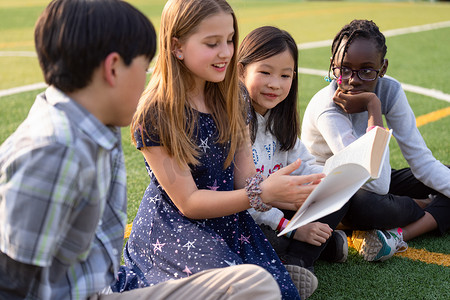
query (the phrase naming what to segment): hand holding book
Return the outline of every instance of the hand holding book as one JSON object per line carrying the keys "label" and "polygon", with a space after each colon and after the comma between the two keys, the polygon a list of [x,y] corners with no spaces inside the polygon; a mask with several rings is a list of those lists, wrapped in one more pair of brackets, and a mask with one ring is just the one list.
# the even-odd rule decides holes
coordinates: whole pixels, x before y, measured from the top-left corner
{"label": "hand holding book", "polygon": [[392,134],[392,130],[387,130],[381,127],[375,127],[348,146],[328,159],[325,163],[323,172],[327,175],[308,197],[304,203],[297,211],[284,230],[279,233],[279,237],[299,227],[336,211],[340,209],[362,185],[369,180],[378,178],[384,161]]}

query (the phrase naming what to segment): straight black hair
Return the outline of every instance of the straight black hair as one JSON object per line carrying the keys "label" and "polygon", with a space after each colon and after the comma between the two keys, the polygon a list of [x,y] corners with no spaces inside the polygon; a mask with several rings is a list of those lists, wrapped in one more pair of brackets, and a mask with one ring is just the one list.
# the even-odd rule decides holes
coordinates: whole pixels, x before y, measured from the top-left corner
{"label": "straight black hair", "polygon": [[151,60],[156,53],[156,34],[153,26],[147,17],[127,2],[116,0],[54,0],[48,5],[39,18],[35,27],[35,47],[43,74],[47,84],[52,85],[65,92],[72,92],[88,85],[91,81],[93,72],[110,53],[115,52],[119,54],[128,66],[136,56],[144,55]]}
{"label": "straight black hair", "polygon": [[[292,149],[294,147],[300,132],[299,117],[297,105],[298,81],[297,70],[298,72],[298,49],[294,39],[288,32],[272,26],[264,26],[256,29],[251,32],[245,37],[240,46],[238,53],[238,61],[244,68],[249,64],[269,58],[288,50],[291,54],[294,60],[294,73],[290,90],[286,99],[281,102],[272,109],[266,126],[266,130],[273,134],[280,143],[280,150],[285,151]],[[252,117],[250,121],[251,140],[253,145],[256,138],[257,128],[256,114],[252,106],[251,111]]]}

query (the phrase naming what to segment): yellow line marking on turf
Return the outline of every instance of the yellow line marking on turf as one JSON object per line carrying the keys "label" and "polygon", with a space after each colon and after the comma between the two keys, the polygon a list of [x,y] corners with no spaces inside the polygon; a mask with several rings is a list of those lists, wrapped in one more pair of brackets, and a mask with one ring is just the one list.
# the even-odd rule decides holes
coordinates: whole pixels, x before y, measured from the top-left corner
{"label": "yellow line marking on turf", "polygon": [[[450,255],[441,253],[431,252],[424,249],[417,249],[410,247],[406,251],[397,253],[396,252],[395,256],[399,256],[414,260],[420,261],[429,264],[433,264],[445,266],[447,267],[450,266]],[[352,237],[348,237],[348,246],[357,250],[351,238]]]}
{"label": "yellow line marking on turf", "polygon": [[450,255],[441,253],[431,252],[428,251],[424,249],[417,249],[409,247],[405,252],[397,253],[394,255],[408,258],[410,259],[419,261],[424,262],[428,264],[433,264],[440,265],[448,267],[450,266]]}
{"label": "yellow line marking on turf", "polygon": [[129,238],[131,231],[132,227],[132,223],[128,224],[127,224],[125,228],[124,238],[126,239]]}
{"label": "yellow line marking on turf", "polygon": [[420,116],[416,118],[416,123],[417,127],[424,125],[428,123],[433,122],[448,116],[450,115],[450,106],[443,109],[438,110],[424,115]]}

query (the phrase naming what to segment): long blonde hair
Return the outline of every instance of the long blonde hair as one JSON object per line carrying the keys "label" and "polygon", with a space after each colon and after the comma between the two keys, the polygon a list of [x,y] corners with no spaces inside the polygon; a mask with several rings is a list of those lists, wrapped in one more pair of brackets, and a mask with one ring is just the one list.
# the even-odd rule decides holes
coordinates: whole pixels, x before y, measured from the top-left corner
{"label": "long blonde hair", "polygon": [[199,148],[192,141],[196,125],[194,117],[187,122],[187,115],[193,116],[196,114],[187,102],[189,87],[193,87],[193,77],[191,73],[184,65],[172,52],[173,37],[183,41],[195,32],[200,23],[206,18],[222,12],[232,14],[235,33],[233,37],[234,47],[234,54],[229,64],[225,78],[221,83],[207,82],[205,86],[205,101],[217,126],[219,134],[217,142],[225,144],[229,141],[229,152],[224,167],[228,167],[231,163],[237,149],[242,141],[245,134],[245,125],[242,106],[242,102],[239,97],[238,78],[236,63],[236,57],[238,41],[238,30],[236,17],[230,5],[224,0],[168,0],[162,12],[159,37],[159,53],[151,79],[139,102],[138,107],[131,124],[131,130],[134,144],[136,141],[133,134],[138,129],[151,130],[149,136],[156,134],[159,138],[160,145],[165,148],[169,155],[176,157],[179,164],[198,164]]}

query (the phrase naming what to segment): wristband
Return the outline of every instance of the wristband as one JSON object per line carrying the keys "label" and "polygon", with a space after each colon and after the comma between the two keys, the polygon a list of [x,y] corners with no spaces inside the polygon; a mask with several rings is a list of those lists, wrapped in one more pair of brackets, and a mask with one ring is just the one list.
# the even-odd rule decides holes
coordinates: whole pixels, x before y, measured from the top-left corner
{"label": "wristband", "polygon": [[245,188],[248,198],[249,198],[250,206],[256,210],[256,211],[263,212],[270,210],[272,206],[265,204],[262,200],[260,196],[262,192],[260,187],[259,185],[263,180],[263,176],[262,178],[261,174],[257,173],[252,177],[246,179],[246,184]]}
{"label": "wristband", "polygon": [[277,232],[281,232],[287,225],[289,221],[289,220],[283,217],[282,217],[278,225],[276,230]]}
{"label": "wristband", "polygon": [[289,238],[289,239],[293,239],[296,231],[296,229],[293,230],[285,234],[285,236]]}

